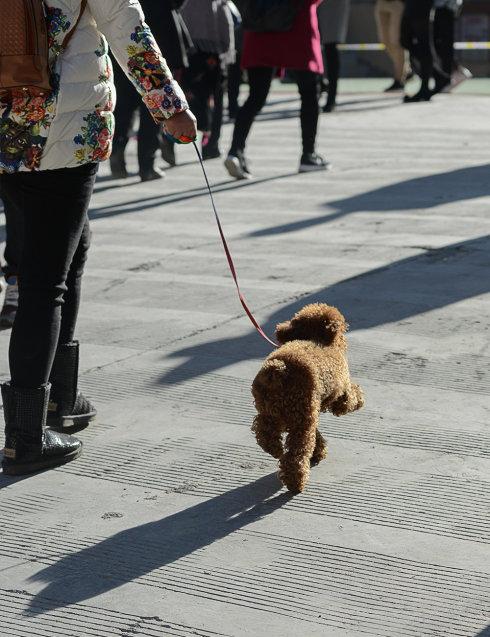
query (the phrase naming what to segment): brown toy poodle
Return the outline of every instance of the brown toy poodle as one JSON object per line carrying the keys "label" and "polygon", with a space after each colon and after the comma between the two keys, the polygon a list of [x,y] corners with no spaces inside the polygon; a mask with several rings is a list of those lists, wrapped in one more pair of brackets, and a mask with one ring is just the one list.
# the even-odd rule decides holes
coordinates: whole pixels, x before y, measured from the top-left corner
{"label": "brown toy poodle", "polygon": [[325,304],[312,304],[303,308],[289,321],[279,324],[275,334],[281,346],[268,356],[253,382],[252,389],[257,412],[252,429],[261,448],[280,461],[280,478],[290,492],[299,493],[303,491],[308,480],[311,466],[318,464],[327,454],[326,443],[318,429],[320,411],[329,411],[337,417],[359,409],[364,405],[362,389],[351,382],[346,355],[347,345],[345,336],[348,326],[340,310]]}

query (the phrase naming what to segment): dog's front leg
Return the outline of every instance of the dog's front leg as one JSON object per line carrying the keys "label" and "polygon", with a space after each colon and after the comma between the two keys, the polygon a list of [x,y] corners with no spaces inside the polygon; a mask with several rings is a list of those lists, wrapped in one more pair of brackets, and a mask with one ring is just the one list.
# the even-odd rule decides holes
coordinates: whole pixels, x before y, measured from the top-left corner
{"label": "dog's front leg", "polygon": [[310,461],[310,464],[312,467],[318,465],[323,459],[327,457],[327,444],[321,433],[317,429],[316,434],[316,442],[314,451]]}
{"label": "dog's front leg", "polygon": [[344,393],[338,397],[331,403],[330,410],[334,416],[339,416],[353,412],[363,407],[364,403],[364,398],[362,390],[358,384],[351,384]]}

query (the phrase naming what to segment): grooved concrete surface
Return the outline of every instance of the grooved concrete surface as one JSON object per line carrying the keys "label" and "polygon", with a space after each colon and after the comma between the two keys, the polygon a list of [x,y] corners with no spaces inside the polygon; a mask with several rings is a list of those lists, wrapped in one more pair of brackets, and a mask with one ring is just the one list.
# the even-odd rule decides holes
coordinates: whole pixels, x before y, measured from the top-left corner
{"label": "grooved concrete surface", "polygon": [[[322,118],[320,148],[335,164],[330,174],[297,175],[298,132],[296,96],[276,93],[255,129],[249,151],[257,179],[242,184],[229,181],[218,160],[207,165],[246,295],[270,334],[275,324],[308,302],[323,301],[340,306],[350,321],[350,356],[353,375],[365,388],[368,403],[362,412],[345,418],[322,417],[322,428],[329,441],[329,458],[314,470],[306,493],[290,499],[275,478],[275,463],[256,446],[248,427],[254,414],[249,385],[268,347],[251,329],[238,304],[192,149],[177,149],[182,166],[169,171],[165,183],[113,182],[104,167],[91,210],[94,234],[80,319],[84,387],[101,411],[97,423],[80,435],[85,444],[84,457],[64,468],[12,482],[0,476],[0,635],[19,637],[307,636],[312,637],[481,637],[490,635],[490,365],[489,326],[490,168],[487,138],[490,97],[461,95],[441,97],[428,104],[403,106],[395,99],[373,95],[345,96],[339,112]],[[0,335],[1,375],[6,378],[7,332]]]}

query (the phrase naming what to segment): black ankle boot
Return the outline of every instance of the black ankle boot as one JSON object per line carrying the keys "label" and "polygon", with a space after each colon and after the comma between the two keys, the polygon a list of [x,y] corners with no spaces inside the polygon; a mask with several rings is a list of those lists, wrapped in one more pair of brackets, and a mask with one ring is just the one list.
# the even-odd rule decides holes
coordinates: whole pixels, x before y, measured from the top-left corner
{"label": "black ankle boot", "polygon": [[124,149],[121,148],[119,149],[114,148],[111,155],[110,160],[110,165],[111,169],[112,177],[116,179],[126,179],[129,175],[127,171],[125,160]]}
{"label": "black ankle boot", "polygon": [[85,427],[95,418],[97,411],[90,401],[78,391],[79,353],[79,344],[76,340],[69,343],[58,345],[50,377],[51,392],[48,410],[47,423],[50,428],[54,430],[81,429]]}
{"label": "black ankle boot", "polygon": [[5,447],[3,452],[2,467],[5,475],[21,475],[61,465],[73,460],[81,454],[82,443],[77,439],[68,435],[51,431],[45,427],[50,388],[48,384],[35,389],[22,389],[13,387],[9,382],[1,385],[5,423]]}

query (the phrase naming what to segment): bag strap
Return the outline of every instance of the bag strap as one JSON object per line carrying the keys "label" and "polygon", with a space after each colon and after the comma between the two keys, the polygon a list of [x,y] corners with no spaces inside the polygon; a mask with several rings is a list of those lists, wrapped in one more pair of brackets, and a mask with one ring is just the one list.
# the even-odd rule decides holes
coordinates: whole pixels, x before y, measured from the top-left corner
{"label": "bag strap", "polygon": [[86,8],[87,4],[87,0],[81,0],[81,6],[79,15],[73,27],[66,35],[61,45],[62,51],[66,50],[77,28]]}

